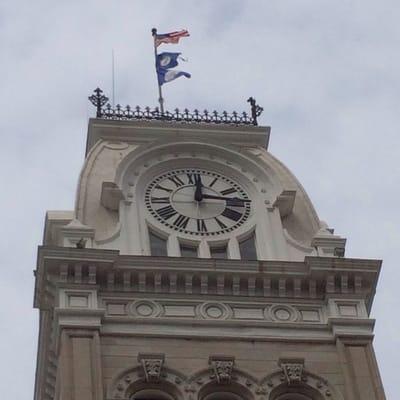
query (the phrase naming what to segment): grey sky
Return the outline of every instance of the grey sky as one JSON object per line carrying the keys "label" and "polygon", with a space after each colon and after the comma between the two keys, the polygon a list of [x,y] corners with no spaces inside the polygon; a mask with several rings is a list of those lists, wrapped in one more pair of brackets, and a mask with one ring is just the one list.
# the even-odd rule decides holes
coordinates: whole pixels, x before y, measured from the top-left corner
{"label": "grey sky", "polygon": [[375,347],[388,399],[400,398],[397,373],[400,343],[399,294],[400,269],[395,261],[400,239],[399,194],[400,169],[399,165],[400,35],[400,6],[398,1],[269,0],[157,1],[93,1],[3,0],[0,5],[0,115],[0,129],[3,139],[0,161],[2,184],[1,230],[2,278],[0,282],[0,311],[1,339],[0,392],[15,400],[32,399],[36,352],[38,311],[32,310],[33,276],[36,260],[36,247],[41,241],[45,209],[72,209],[78,175],[83,162],[88,117],[94,113],[86,98],[97,85],[111,96],[111,51],[114,47],[116,59],[116,102],[155,106],[157,97],[151,31],[154,26],[161,32],[185,28],[192,34],[177,46],[165,46],[164,49],[182,51],[189,61],[180,68],[192,73],[192,79],[181,78],[165,86],[166,107],[171,110],[177,107],[242,111],[247,109],[246,99],[252,94],[265,109],[260,123],[272,126],[270,150],[295,173],[307,190],[321,218],[348,240],[346,257],[382,258],[384,262],[372,315],[377,318]]}

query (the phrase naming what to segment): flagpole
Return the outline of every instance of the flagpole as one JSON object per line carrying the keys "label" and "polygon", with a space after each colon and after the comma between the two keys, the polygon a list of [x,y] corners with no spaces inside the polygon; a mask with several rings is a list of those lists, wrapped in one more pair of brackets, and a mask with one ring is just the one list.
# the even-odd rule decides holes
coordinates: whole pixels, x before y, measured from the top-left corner
{"label": "flagpole", "polygon": [[154,39],[154,52],[156,68],[157,79],[159,95],[159,100],[161,115],[164,115],[164,99],[162,95],[162,91],[161,86],[159,82],[157,70],[157,53],[156,38],[157,30],[158,29],[154,28],[152,30],[152,35]]}
{"label": "flagpole", "polygon": [[115,104],[115,66],[114,53],[114,49],[112,49],[112,105],[114,108]]}

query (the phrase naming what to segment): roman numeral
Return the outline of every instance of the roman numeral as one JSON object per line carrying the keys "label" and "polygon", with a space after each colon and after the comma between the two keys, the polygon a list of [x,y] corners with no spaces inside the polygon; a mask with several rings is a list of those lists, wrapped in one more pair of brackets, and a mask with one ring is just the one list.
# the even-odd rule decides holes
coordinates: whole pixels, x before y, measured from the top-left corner
{"label": "roman numeral", "polygon": [[174,190],[167,188],[166,188],[158,184],[154,187],[157,189],[159,189],[170,193],[171,192]]}
{"label": "roman numeral", "polygon": [[210,182],[209,187],[213,187],[213,185],[217,182],[218,178],[216,176],[211,183]]}
{"label": "roman numeral", "polygon": [[174,176],[167,178],[174,183],[177,187],[183,186],[184,184],[184,182],[177,176]]}
{"label": "roman numeral", "polygon": [[197,222],[197,230],[200,232],[207,232],[207,228],[204,220],[202,219],[198,219]]}
{"label": "roman numeral", "polygon": [[239,212],[230,208],[225,208],[221,215],[234,221],[238,221],[242,216],[243,215]]}
{"label": "roman numeral", "polygon": [[188,223],[190,219],[191,218],[181,215],[179,215],[173,223],[173,225],[179,228],[183,228],[184,229],[186,228]]}
{"label": "roman numeral", "polygon": [[169,197],[151,197],[150,201],[154,204],[157,204],[170,203],[170,201]]}
{"label": "roman numeral", "polygon": [[188,173],[187,175],[188,179],[188,183],[193,185],[197,183],[196,182],[200,179],[199,174],[195,173]]}
{"label": "roman numeral", "polygon": [[171,205],[164,207],[157,210],[156,211],[159,215],[161,217],[166,220],[167,220],[178,213],[177,212]]}
{"label": "roman numeral", "polygon": [[214,218],[216,222],[217,222],[221,229],[224,229],[228,227],[221,221],[216,217]]}
{"label": "roman numeral", "polygon": [[226,201],[226,205],[228,206],[239,207],[244,207],[245,202],[240,199],[227,199]]}
{"label": "roman numeral", "polygon": [[236,192],[236,189],[232,187],[228,189],[226,189],[222,191],[221,192],[222,195],[228,195]]}

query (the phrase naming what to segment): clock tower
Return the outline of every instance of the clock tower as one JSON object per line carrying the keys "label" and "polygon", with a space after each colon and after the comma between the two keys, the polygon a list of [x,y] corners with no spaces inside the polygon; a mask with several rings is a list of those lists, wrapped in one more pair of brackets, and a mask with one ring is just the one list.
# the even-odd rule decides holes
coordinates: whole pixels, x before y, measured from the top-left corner
{"label": "clock tower", "polygon": [[268,151],[270,128],[256,125],[261,109],[250,99],[252,114],[165,112],[105,106],[106,98],[98,88],[90,99],[97,108],[97,116],[89,121],[85,161],[78,181],[75,210],[69,211],[49,211],[46,216],[43,244],[39,248],[34,303],[41,313],[35,391],[36,400],[385,400],[372,345],[374,320],[369,316],[381,264],[378,260],[345,258],[345,240],[319,218],[304,189],[292,173]]}

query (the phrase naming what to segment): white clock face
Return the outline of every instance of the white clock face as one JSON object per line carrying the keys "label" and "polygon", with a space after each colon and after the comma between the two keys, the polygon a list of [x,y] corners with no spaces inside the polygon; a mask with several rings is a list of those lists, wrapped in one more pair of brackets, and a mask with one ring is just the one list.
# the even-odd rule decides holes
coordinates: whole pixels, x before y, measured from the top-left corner
{"label": "white clock face", "polygon": [[148,210],[158,221],[169,228],[186,234],[203,236],[223,234],[232,231],[243,224],[249,218],[251,207],[251,201],[244,189],[231,179],[218,173],[196,168],[172,170],[157,177],[147,186],[145,193],[145,203]]}

